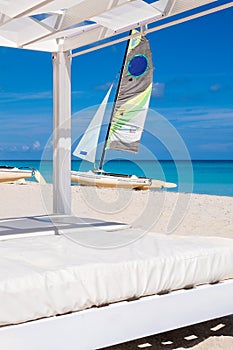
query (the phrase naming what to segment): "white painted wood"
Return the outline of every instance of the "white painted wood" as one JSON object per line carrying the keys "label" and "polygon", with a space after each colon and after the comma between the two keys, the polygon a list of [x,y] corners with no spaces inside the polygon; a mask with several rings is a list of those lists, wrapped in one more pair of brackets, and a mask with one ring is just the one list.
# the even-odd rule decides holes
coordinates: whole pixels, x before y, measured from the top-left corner
{"label": "white painted wood", "polygon": [[[171,26],[179,24],[201,17],[220,11],[229,8],[233,6],[233,2],[230,2],[213,8],[205,11],[199,12],[196,14],[180,18],[180,19],[176,20],[172,20],[164,24],[160,25],[158,25],[149,29],[143,30],[143,32],[146,36],[146,34],[161,30]],[[81,55],[107,47],[128,40],[133,36],[137,36],[137,34],[133,35],[127,35],[123,37],[116,39],[111,39],[110,41],[91,47],[87,49],[81,50],[72,54],[71,56],[74,57]],[[77,42],[73,45],[72,46],[70,42],[70,45],[73,49],[78,48],[85,45],[80,45],[79,46]],[[67,39],[65,44],[63,45],[66,47],[69,39]],[[77,38],[72,38],[73,42],[77,41]],[[155,22],[157,22],[161,19],[159,19]],[[98,42],[97,39],[96,42]]]}
{"label": "white painted wood", "polygon": [[[229,8],[233,6],[233,2],[228,2],[230,3],[223,4],[207,10],[193,14],[193,15],[183,17],[176,20],[168,21],[170,22],[154,27],[149,29],[144,32],[146,34],[151,33],[155,31],[161,30],[171,26],[186,22],[194,19],[209,15],[210,14]],[[173,14],[170,15],[173,16]]]}
{"label": "white painted wood", "polygon": [[[148,4],[140,0],[131,1],[123,0],[108,1],[104,0],[95,1],[91,0],[30,0],[13,1],[1,0],[0,5],[0,45],[12,47],[22,47],[26,49],[51,52],[59,52],[59,39],[64,39],[63,51],[74,49],[104,40],[110,38],[111,44],[114,44],[115,36],[136,27],[156,22],[167,17],[169,21],[157,30],[186,21],[199,17],[207,14],[206,10],[201,12],[197,7],[209,3],[216,4],[216,0],[189,0],[169,1],[173,6],[166,6],[167,1],[161,0]],[[168,17],[181,13],[185,13],[186,9],[197,9],[198,12],[193,16],[186,16],[179,18],[180,22],[172,21]],[[233,6],[233,2],[230,2],[219,6],[211,7],[209,14]],[[89,24],[85,25],[85,29],[80,34],[80,25],[85,20],[94,21],[97,25]],[[31,17],[39,14],[46,14],[54,17],[43,19]],[[71,26],[74,33],[70,34]],[[53,37],[56,36],[57,40]]]}
{"label": "white painted wood", "polygon": [[53,210],[54,214],[62,214],[71,215],[71,133],[71,76],[70,78],[71,59],[68,52],[59,52],[53,54],[53,78],[54,94],[53,98],[54,114],[53,151]]}
{"label": "white painted wood", "polygon": [[178,290],[165,295],[158,295],[145,297],[138,300],[129,302],[125,301],[98,308],[93,308],[66,315],[39,320],[13,326],[9,326],[0,328],[0,340],[1,348],[5,350],[49,350],[53,349],[60,350],[68,349],[71,350],[91,350],[108,346],[182,327],[231,314],[233,313],[233,280],[229,280],[213,285],[204,285],[188,290]]}

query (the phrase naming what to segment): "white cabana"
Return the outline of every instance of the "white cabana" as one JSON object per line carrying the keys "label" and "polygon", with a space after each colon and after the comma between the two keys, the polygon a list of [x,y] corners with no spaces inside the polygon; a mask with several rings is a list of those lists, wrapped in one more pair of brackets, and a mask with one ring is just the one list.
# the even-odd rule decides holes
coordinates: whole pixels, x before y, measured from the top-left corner
{"label": "white cabana", "polygon": [[[18,247],[17,243],[7,243],[1,247],[9,247],[12,262],[9,259],[10,253],[4,249],[6,266],[0,263],[6,274],[2,273],[2,294],[11,301],[4,305],[8,317],[9,311],[16,312],[15,301],[20,305],[20,317],[22,309],[28,312],[28,307],[24,308],[18,293],[19,288],[25,304],[39,305],[39,301],[33,289],[29,288],[32,294],[28,295],[24,284],[20,282],[25,278],[28,285],[36,285],[34,279],[30,276],[36,276],[36,284],[45,287],[44,292],[56,290],[57,286],[58,276],[63,275],[66,268],[64,288],[58,298],[52,298],[52,302],[57,303],[62,311],[57,312],[56,307],[50,314],[47,301],[43,302],[42,308],[32,318],[11,320],[0,329],[0,343],[4,350],[58,349],[94,349],[185,326],[230,314],[233,309],[232,292],[233,288],[232,269],[232,260],[227,260],[232,251],[232,243],[224,242],[224,248],[219,256],[220,243],[214,242],[212,251],[205,241],[192,251],[193,241],[190,250],[190,261],[199,254],[203,264],[200,268],[201,274],[211,275],[207,279],[194,282],[194,289],[189,280],[171,287],[178,290],[163,294],[171,289],[161,287],[162,295],[151,295],[158,291],[140,293],[141,299],[131,300],[135,295],[125,298],[104,301],[113,303],[108,306],[96,307],[82,310],[72,307],[68,310],[59,304],[69,288],[73,276],[70,271],[70,258],[82,260],[81,251],[85,257],[87,267],[93,272],[93,268],[89,266],[89,248],[73,246],[74,251],[73,255],[66,253],[71,251],[72,229],[68,241],[60,247],[60,237],[53,235],[46,237],[51,228],[45,219],[40,224],[46,236],[37,237],[33,244],[38,243],[39,250],[17,238],[21,245],[20,260],[16,258]],[[53,188],[53,210],[60,220],[62,215],[71,215],[71,188],[70,184],[71,150],[71,58],[128,39],[128,30],[140,27],[144,33],[148,33],[221,10],[233,6],[233,1],[220,6],[216,0],[160,0],[155,2],[138,0],[0,0],[0,46],[50,52],[53,60],[54,108],[53,159],[54,163]],[[24,230],[34,236],[34,228],[35,220],[22,221]],[[212,259],[207,265],[203,257],[203,251],[211,255],[215,262],[216,273],[212,277]],[[44,278],[48,265],[58,274],[52,274],[52,283]],[[167,281],[173,281],[175,269],[180,281],[180,270],[172,266]],[[177,243],[177,256],[182,256],[187,264],[187,246],[184,241],[184,251],[182,255]],[[10,219],[3,222],[7,235],[10,227],[15,231],[14,223]],[[150,240],[145,255],[145,264],[149,267],[147,250],[152,249]],[[169,259],[173,255],[177,262],[173,246],[166,255]],[[34,265],[31,273],[25,273],[27,264]],[[101,234],[109,241],[109,232],[105,226],[106,231]],[[40,246],[46,247],[45,256],[41,255]],[[8,267],[12,264],[12,278],[10,281]],[[124,267],[129,255],[127,251],[126,257],[121,259]],[[186,277],[190,276],[190,270],[181,270]],[[37,257],[37,265],[30,262],[33,256]],[[88,281],[87,276],[92,277],[83,270],[84,280]],[[158,276],[164,276],[164,270],[160,267]],[[231,269],[230,273],[225,273],[222,266]],[[138,250],[141,263],[141,241]],[[75,233],[82,235],[85,229],[82,225],[82,230]],[[22,252],[23,244],[26,244],[25,256]],[[54,249],[54,243],[58,242],[56,255]],[[110,251],[109,259],[116,264]],[[114,278],[114,272],[109,271],[109,276]],[[71,289],[72,293],[77,294],[77,289]],[[19,233],[24,234],[20,228],[17,221]],[[221,261],[222,265],[216,260],[215,254]],[[38,288],[40,299],[43,293]],[[84,295],[88,300],[89,296],[85,291]],[[41,276],[47,281],[44,285]],[[9,291],[4,287],[8,283]],[[22,260],[21,267],[17,261]],[[49,252],[49,241],[52,248]],[[129,276],[137,275],[130,272]],[[113,284],[105,283],[108,287]],[[137,269],[132,257],[133,265]],[[16,278],[15,271],[20,278]]]}
{"label": "white cabana", "polygon": [[[71,211],[70,176],[71,157],[70,150],[71,143],[70,132],[71,97],[70,78],[71,73],[70,66],[72,57],[109,45],[128,39],[127,31],[136,27],[144,28],[145,33],[151,32],[232,6],[232,2],[219,6],[217,0],[161,0],[149,3],[141,0],[43,0],[23,0],[19,1],[7,0],[0,0],[0,46],[50,52],[52,53],[54,82],[54,169],[53,181],[54,213],[69,215]],[[162,19],[166,19],[166,24],[160,24]],[[207,9],[202,5],[208,5]]]}

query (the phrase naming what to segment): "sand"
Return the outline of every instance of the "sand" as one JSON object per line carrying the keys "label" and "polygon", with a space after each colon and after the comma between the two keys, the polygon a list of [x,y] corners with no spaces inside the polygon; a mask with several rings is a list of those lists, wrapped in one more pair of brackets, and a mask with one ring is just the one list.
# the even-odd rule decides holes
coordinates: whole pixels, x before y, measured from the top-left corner
{"label": "sand", "polygon": [[[233,197],[176,193],[165,191],[135,191],[115,189],[100,189],[84,187],[72,186],[72,214],[83,218],[87,217],[127,223],[134,227],[140,227],[146,232],[151,231],[170,234],[187,235],[218,236],[233,238]],[[139,348],[138,345],[147,344],[144,348],[157,349],[174,349],[213,350],[224,349],[229,350],[233,349],[233,315],[230,316],[153,336],[109,348],[122,350]],[[48,214],[52,213],[52,190],[50,185],[41,185],[34,183],[27,183],[26,185],[12,184],[0,184],[1,199],[0,204],[0,218],[8,218]]]}

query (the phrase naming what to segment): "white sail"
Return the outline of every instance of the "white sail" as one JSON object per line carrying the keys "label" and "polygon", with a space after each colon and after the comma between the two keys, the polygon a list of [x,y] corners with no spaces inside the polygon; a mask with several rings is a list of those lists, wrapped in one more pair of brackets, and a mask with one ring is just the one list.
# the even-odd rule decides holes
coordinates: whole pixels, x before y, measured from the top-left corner
{"label": "white sail", "polygon": [[95,163],[97,147],[100,131],[102,124],[107,104],[111,90],[113,85],[112,84],[107,93],[98,109],[89,125],[87,129],[73,153],[73,155],[83,159],[92,163]]}

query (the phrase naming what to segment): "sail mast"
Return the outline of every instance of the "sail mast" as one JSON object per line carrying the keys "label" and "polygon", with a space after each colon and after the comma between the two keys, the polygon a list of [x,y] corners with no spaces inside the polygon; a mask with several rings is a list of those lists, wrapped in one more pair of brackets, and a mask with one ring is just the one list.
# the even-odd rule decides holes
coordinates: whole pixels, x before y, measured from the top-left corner
{"label": "sail mast", "polygon": [[[103,150],[100,161],[99,166],[99,170],[102,170],[103,163],[106,151],[106,147],[110,131],[112,119],[113,119],[114,111],[116,102],[118,97],[120,86],[121,80],[125,65],[128,52],[128,50],[130,42],[131,39],[129,39],[127,43],[127,44],[123,60],[123,63],[121,69],[120,76],[118,84],[117,89],[114,100],[112,111],[109,123],[108,128],[105,139],[104,144]],[[132,29],[130,32],[130,36],[132,33]]]}

